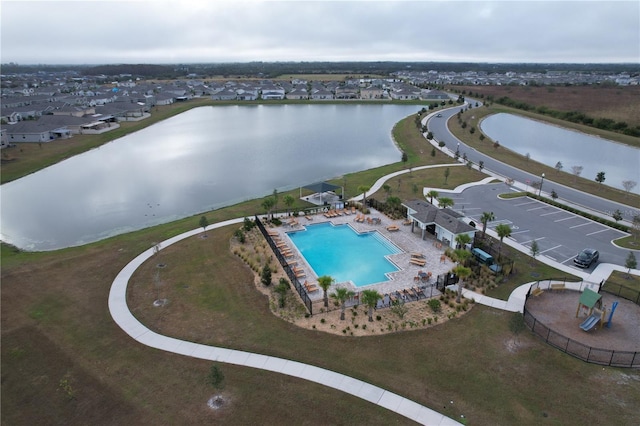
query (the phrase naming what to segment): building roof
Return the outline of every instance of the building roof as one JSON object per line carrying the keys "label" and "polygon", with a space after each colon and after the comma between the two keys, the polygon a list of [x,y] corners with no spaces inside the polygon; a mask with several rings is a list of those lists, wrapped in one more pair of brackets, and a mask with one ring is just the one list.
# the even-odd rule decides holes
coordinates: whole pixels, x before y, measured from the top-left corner
{"label": "building roof", "polygon": [[455,235],[475,231],[475,228],[459,219],[463,217],[460,213],[448,208],[440,209],[425,200],[416,199],[403,203],[408,209],[414,211],[409,213],[412,218],[423,224],[435,224],[451,232]]}

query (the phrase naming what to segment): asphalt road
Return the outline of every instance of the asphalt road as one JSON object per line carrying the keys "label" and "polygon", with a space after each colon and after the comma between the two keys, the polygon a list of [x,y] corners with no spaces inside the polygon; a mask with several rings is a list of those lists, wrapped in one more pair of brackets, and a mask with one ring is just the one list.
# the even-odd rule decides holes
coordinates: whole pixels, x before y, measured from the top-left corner
{"label": "asphalt road", "polygon": [[[624,265],[629,251],[615,247],[611,241],[626,234],[585,218],[526,197],[507,200],[498,199],[498,194],[513,190],[504,183],[472,187],[459,194],[446,194],[455,201],[454,209],[480,224],[480,217],[483,212],[493,212],[496,217],[495,221],[488,223],[489,230],[501,223],[509,224],[512,229],[511,238],[528,248],[535,239],[541,254],[566,265],[579,269],[573,265],[573,259],[579,251],[587,247],[595,248],[600,251],[600,262]],[[541,178],[498,161],[468,146],[454,136],[447,127],[447,120],[456,115],[462,106],[439,112],[442,116],[432,115],[427,124],[436,141],[444,141],[447,148],[453,151],[458,149],[461,157],[466,153],[468,159],[476,164],[483,160],[485,169],[524,184],[528,182],[540,182]],[[609,216],[617,209],[621,211],[625,219],[630,221],[634,215],[640,214],[640,208],[618,203],[553,182],[553,176],[545,176],[541,192],[549,194],[554,189],[561,200]]]}
{"label": "asphalt road", "polygon": [[[536,176],[496,160],[489,156],[479,152],[463,143],[450,132],[447,126],[448,119],[456,115],[463,107],[457,107],[441,111],[442,117],[432,116],[427,123],[428,129],[433,133],[435,141],[445,141],[446,147],[454,151],[458,148],[461,157],[466,153],[468,159],[477,164],[483,160],[485,168],[499,175],[510,178],[522,183],[531,182],[541,182],[541,176]],[[631,221],[634,215],[640,214],[640,206],[631,206],[618,203],[553,182],[553,176],[546,176],[543,182],[542,192],[547,194],[555,190],[561,200],[596,211],[609,216],[616,210],[620,210],[626,220]],[[465,113],[466,114],[473,114],[473,108]],[[476,100],[471,103],[475,106]]]}

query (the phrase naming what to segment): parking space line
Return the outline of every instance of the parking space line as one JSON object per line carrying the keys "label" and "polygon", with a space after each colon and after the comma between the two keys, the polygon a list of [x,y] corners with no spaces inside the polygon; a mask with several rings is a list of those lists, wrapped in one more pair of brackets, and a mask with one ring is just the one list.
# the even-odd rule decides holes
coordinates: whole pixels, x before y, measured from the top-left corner
{"label": "parking space line", "polygon": [[552,212],[543,214],[539,216],[546,216],[555,214],[562,213],[565,211],[563,210],[559,210]]}
{"label": "parking space line", "polygon": [[542,236],[544,237],[540,237],[532,240],[530,240],[520,243],[523,245],[524,245],[531,242],[535,241],[539,241],[547,237]]}
{"label": "parking space line", "polygon": [[591,224],[591,222],[586,222],[582,224],[576,225],[569,227],[569,229],[571,229],[587,225]]}
{"label": "parking space line", "polygon": [[562,245],[558,245],[556,246],[551,248],[540,252],[540,254],[542,254],[548,251],[550,251],[556,249],[560,247],[562,247]]}
{"label": "parking space line", "polygon": [[590,233],[589,233],[585,235],[589,236],[599,233],[608,231],[610,229],[604,229]]}
{"label": "parking space line", "polygon": [[579,218],[576,216],[570,216],[572,217],[563,218],[563,219],[556,220],[553,222],[559,222],[572,219]]}
{"label": "parking space line", "polygon": [[565,261],[561,262],[563,264],[575,258],[575,256],[570,256],[572,257],[567,258]]}
{"label": "parking space line", "polygon": [[541,209],[545,209],[547,207],[545,206],[539,206],[541,207],[536,207],[529,209],[525,210],[528,211],[533,211]]}
{"label": "parking space line", "polygon": [[529,201],[531,202],[527,202],[516,204],[513,205],[516,206],[516,207],[530,204],[535,204],[539,202],[536,201]]}
{"label": "parking space line", "polygon": [[522,233],[526,233],[530,231],[528,230],[520,230],[522,231],[512,232],[511,235]]}

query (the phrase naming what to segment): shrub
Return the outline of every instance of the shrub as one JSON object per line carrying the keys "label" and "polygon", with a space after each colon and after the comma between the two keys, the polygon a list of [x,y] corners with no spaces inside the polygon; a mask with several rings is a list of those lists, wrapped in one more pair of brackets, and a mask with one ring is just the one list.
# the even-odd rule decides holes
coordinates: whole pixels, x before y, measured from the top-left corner
{"label": "shrub", "polygon": [[430,299],[429,299],[427,303],[434,313],[437,312],[439,312],[441,309],[441,305],[440,300],[432,298]]}

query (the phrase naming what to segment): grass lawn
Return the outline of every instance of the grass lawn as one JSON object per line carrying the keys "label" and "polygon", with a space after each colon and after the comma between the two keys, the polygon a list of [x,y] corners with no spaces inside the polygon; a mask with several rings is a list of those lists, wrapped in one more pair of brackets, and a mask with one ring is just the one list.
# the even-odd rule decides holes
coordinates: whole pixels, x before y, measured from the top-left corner
{"label": "grass lawn", "polygon": [[[160,261],[168,266],[161,271],[159,291],[170,303],[164,308],[150,307],[158,294],[153,278],[159,258],[149,260],[133,277],[129,300],[131,310],[151,328],[188,340],[253,351],[309,363],[365,380],[418,402],[468,424],[584,424],[584,419],[603,424],[636,424],[640,402],[640,373],[634,370],[609,368],[584,363],[550,347],[526,330],[516,334],[510,325],[513,314],[475,305],[466,315],[429,329],[407,331],[391,335],[356,338],[300,329],[270,313],[266,297],[254,289],[252,272],[228,249],[234,226],[208,232],[208,238],[192,237],[160,252]],[[157,242],[199,226],[199,215],[83,246],[50,252],[24,253],[2,244],[1,294],[1,407],[3,423],[21,425],[46,423],[78,425],[93,424],[412,424],[404,418],[354,397],[306,381],[263,371],[220,364],[229,403],[219,411],[210,410],[205,403],[216,391],[206,381],[212,363],[167,353],[142,346],[123,333],[109,316],[107,300],[112,280],[131,259]],[[519,284],[559,274],[516,252],[516,272],[488,295],[505,298]],[[413,165],[446,163],[452,161],[438,154],[432,158],[426,142],[418,136],[399,141]],[[431,172],[414,171],[388,183],[395,196],[413,195],[413,181],[438,183],[443,177],[441,167]],[[261,200],[253,200],[207,213],[209,224],[262,211]],[[349,193],[360,185],[371,185],[381,175],[410,166],[400,163],[345,177]],[[448,184],[477,179],[465,167],[452,168]],[[394,129],[394,136],[405,129],[410,136],[413,123],[404,121]],[[357,318],[365,318],[363,308]]]}

